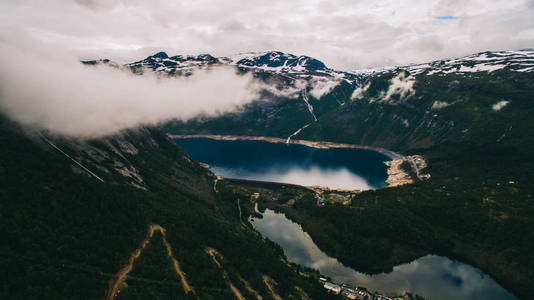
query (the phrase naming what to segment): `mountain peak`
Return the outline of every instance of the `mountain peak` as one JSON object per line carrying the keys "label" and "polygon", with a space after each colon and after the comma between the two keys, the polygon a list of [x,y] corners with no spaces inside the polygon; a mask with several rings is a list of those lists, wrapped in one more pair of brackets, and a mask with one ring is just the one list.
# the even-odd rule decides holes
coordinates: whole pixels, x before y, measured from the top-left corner
{"label": "mountain peak", "polygon": [[242,58],[235,63],[239,66],[250,67],[286,68],[293,69],[322,70],[327,68],[325,64],[317,59],[306,56],[297,56],[293,54],[279,51],[268,51],[270,52],[256,53],[250,56]]}
{"label": "mountain peak", "polygon": [[151,56],[151,57],[155,58],[159,58],[163,59],[168,58],[168,56],[165,52],[161,51],[162,52],[159,52]]}
{"label": "mountain peak", "polygon": [[280,51],[270,51],[266,52],[253,52],[243,53],[227,57],[216,57],[209,54],[189,55],[175,55],[170,57],[164,52],[160,52],[139,61],[132,63],[126,65],[134,70],[134,72],[141,73],[143,69],[150,69],[155,72],[161,72],[169,74],[190,75],[200,69],[207,69],[221,65],[228,65],[243,69],[262,72],[285,74],[291,74],[295,76],[314,76],[333,77],[350,81],[358,80],[361,76],[346,72],[338,71],[329,68],[320,60],[304,55],[298,56],[293,54]]}

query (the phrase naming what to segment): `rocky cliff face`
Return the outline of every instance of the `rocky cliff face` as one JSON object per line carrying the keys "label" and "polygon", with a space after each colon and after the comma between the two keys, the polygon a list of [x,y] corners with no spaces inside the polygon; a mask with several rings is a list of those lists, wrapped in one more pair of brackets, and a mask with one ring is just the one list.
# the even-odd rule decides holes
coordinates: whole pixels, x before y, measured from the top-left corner
{"label": "rocky cliff face", "polygon": [[[71,157],[71,167],[74,173],[96,178],[104,182],[116,184],[125,184],[146,191],[155,188],[144,177],[153,177],[162,182],[166,182],[174,186],[178,186],[192,194],[208,200],[213,198],[210,192],[211,184],[207,182],[213,175],[191,160],[187,154],[168,137],[156,129],[147,127],[126,130],[112,136],[92,140],[72,139],[51,136],[42,133],[38,133],[45,145],[49,147],[51,151]],[[164,170],[157,169],[158,166],[152,165],[151,155],[157,156],[164,152],[173,159],[173,163],[166,166]]]}

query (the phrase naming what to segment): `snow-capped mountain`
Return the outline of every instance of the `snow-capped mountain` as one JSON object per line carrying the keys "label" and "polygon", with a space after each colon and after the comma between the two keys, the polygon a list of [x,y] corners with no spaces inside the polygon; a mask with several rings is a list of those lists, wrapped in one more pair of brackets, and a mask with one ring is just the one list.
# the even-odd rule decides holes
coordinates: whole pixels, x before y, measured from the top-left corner
{"label": "snow-capped mountain", "polygon": [[252,52],[234,56],[233,60],[237,66],[244,68],[275,72],[300,73],[312,71],[321,71],[326,72],[330,71],[322,61],[306,56],[297,56],[293,54],[276,51],[270,52]]}
{"label": "snow-capped mountain", "polygon": [[351,82],[361,79],[361,75],[329,68],[320,60],[307,56],[297,56],[293,54],[276,51],[268,52],[254,52],[239,54],[231,57],[232,63],[242,69],[282,74],[293,75],[296,77],[301,77],[311,75],[315,76],[330,77],[340,79],[344,79]]}
{"label": "snow-capped mountain", "polygon": [[424,74],[429,75],[437,74],[442,75],[454,73],[461,73],[492,72],[500,70],[507,70],[519,72],[530,72],[534,71],[534,49],[527,49],[515,51],[488,51],[454,59],[438,60],[433,62],[421,64],[415,64],[403,66],[397,66],[369,69],[356,70],[354,73],[364,75],[387,73],[397,70],[406,70],[412,75]]}
{"label": "snow-capped mountain", "polygon": [[178,55],[170,57],[164,52],[160,52],[139,61],[125,65],[137,73],[143,73],[144,70],[150,70],[159,73],[182,75],[191,75],[195,70],[212,68],[225,65],[234,66],[243,70],[250,70],[261,72],[275,73],[293,78],[300,78],[312,76],[329,77],[333,79],[342,80],[344,79],[350,82],[360,79],[361,75],[330,69],[322,62],[314,58],[306,56],[298,56],[291,54],[278,51],[273,51],[269,52],[257,52],[243,53],[228,57],[215,57],[209,54],[193,55]]}
{"label": "snow-capped mountain", "polygon": [[422,74],[427,75],[466,74],[480,72],[493,72],[501,70],[506,70],[518,72],[534,72],[534,48],[515,51],[487,51],[459,58],[433,61],[429,63],[356,70],[352,72],[335,70],[328,67],[320,60],[307,56],[299,56],[278,51],[241,53],[227,57],[216,57],[209,54],[191,55],[177,55],[169,57],[165,52],[159,52],[144,59],[127,65],[133,72],[141,74],[146,71],[172,75],[190,75],[198,70],[209,69],[224,66],[236,67],[242,70],[275,74],[292,79],[317,80],[336,82],[345,81],[350,84],[360,85],[371,77],[381,74],[396,72],[403,70],[408,71],[411,77]]}
{"label": "snow-capped mountain", "polygon": [[125,65],[137,73],[142,73],[146,70],[151,70],[158,73],[163,73],[181,75],[191,75],[195,70],[206,69],[214,65],[219,65],[222,63],[219,59],[208,54],[201,54],[196,56],[190,55],[186,56],[182,55],[178,55],[170,57],[164,52],[159,52],[142,60]]}

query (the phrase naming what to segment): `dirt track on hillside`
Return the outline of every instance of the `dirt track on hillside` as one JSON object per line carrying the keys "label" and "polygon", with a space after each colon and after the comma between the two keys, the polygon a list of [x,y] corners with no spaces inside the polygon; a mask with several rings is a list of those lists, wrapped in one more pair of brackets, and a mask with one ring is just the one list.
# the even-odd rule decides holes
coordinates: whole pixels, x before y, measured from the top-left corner
{"label": "dirt track on hillside", "polygon": [[138,248],[131,254],[127,264],[119,270],[119,272],[110,280],[108,289],[104,299],[108,300],[112,300],[119,292],[120,287],[130,272],[133,268],[133,265],[136,259],[139,258],[142,252],[147,246],[155,231],[159,231],[162,235],[164,245],[167,251],[168,256],[173,260],[173,268],[180,278],[181,284],[186,293],[192,292],[198,298],[195,292],[186,280],[185,273],[182,271],[178,262],[172,253],[172,249],[166,238],[165,229],[157,224],[151,224],[147,235]]}

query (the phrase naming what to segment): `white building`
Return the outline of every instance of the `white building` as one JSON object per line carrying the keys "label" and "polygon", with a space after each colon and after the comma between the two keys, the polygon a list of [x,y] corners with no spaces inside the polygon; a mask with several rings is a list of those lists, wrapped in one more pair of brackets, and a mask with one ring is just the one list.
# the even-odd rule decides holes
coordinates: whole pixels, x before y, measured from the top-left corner
{"label": "white building", "polygon": [[336,294],[339,294],[341,291],[341,287],[335,284],[328,282],[327,281],[324,285],[324,288]]}

